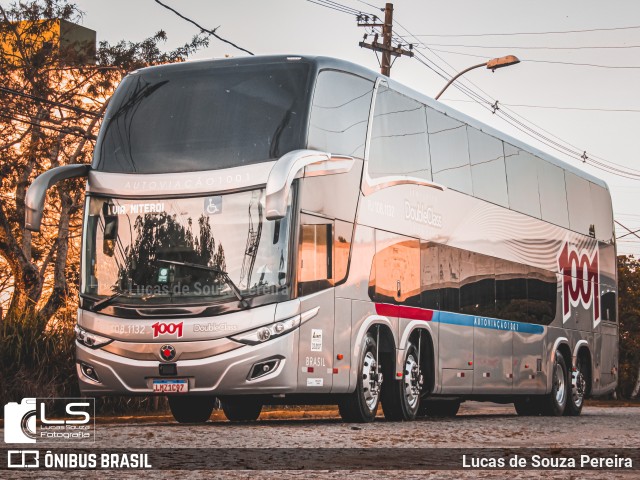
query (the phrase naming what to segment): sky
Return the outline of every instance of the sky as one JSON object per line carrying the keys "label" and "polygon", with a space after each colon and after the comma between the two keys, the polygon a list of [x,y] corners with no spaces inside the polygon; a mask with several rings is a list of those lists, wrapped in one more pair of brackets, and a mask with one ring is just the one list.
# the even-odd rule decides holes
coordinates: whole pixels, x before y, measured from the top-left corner
{"label": "sky", "polygon": [[[461,77],[460,84],[486,100],[481,104],[451,86],[440,99],[443,103],[605,180],[612,193],[615,219],[632,230],[640,229],[640,155],[633,145],[640,134],[640,3],[635,0],[608,2],[589,0],[537,1],[493,0],[395,0],[394,5],[394,34],[415,45],[416,58],[400,57],[392,66],[391,77],[433,98],[455,72],[495,57],[511,54],[521,58],[520,64],[492,72],[483,68],[474,70]],[[365,31],[344,8],[382,15],[383,1],[334,0],[329,9],[313,2],[327,3],[327,0],[208,0],[161,0],[209,30],[218,27],[219,35],[256,54],[293,54],[334,56],[377,70],[379,66],[375,53],[357,46]],[[188,41],[200,30],[151,0],[75,0],[83,14],[81,25],[96,30],[98,39],[114,43],[120,40],[139,41],[161,30],[167,31],[166,49],[171,49]],[[192,58],[213,58],[248,55],[212,37],[209,47],[196,53]],[[618,239],[618,253],[640,255],[640,238],[630,235]],[[633,179],[605,172],[590,165],[594,160],[605,165],[606,170],[622,170]],[[543,142],[526,134],[528,128],[546,137]],[[497,100],[500,111],[495,115],[489,105]],[[629,232],[617,226],[617,237]],[[586,165],[579,157],[586,151]]]}

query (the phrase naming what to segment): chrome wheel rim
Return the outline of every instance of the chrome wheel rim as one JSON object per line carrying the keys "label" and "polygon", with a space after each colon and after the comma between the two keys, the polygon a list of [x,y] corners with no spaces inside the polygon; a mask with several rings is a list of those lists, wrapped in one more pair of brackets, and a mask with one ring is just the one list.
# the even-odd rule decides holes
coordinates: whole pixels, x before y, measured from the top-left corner
{"label": "chrome wheel rim", "polygon": [[565,377],[563,369],[560,363],[556,361],[554,372],[554,381],[556,388],[555,398],[558,405],[563,405],[565,401]]}
{"label": "chrome wheel rim", "polygon": [[366,404],[370,411],[374,411],[376,409],[380,392],[381,379],[378,373],[377,364],[376,360],[372,352],[368,351],[365,355],[363,362],[362,374],[364,399]]}
{"label": "chrome wheel rim", "polygon": [[406,359],[404,371],[404,388],[408,406],[412,409],[416,408],[418,403],[421,389],[421,377],[418,364],[413,354],[409,354]]}
{"label": "chrome wheel rim", "polygon": [[586,388],[586,382],[582,373],[578,365],[572,374],[572,399],[575,406],[579,408],[582,404],[584,399],[584,395]]}

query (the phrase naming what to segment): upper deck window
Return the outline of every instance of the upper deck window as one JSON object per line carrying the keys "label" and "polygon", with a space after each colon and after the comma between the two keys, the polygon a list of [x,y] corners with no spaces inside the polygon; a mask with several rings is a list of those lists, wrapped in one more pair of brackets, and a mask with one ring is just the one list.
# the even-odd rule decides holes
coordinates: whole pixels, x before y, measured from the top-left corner
{"label": "upper deck window", "polygon": [[304,133],[308,107],[308,87],[309,65],[304,63],[278,63],[227,66],[224,61],[218,65],[207,63],[193,64],[179,68],[156,68],[128,76],[123,82],[114,96],[104,121],[100,139],[95,151],[94,168],[102,171],[130,173],[166,173],[221,169],[267,161],[304,146]]}

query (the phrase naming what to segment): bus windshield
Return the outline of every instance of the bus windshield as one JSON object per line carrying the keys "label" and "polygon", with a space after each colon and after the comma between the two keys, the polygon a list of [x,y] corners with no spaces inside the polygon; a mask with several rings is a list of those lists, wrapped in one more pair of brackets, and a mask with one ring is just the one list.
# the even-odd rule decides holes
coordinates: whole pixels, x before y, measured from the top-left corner
{"label": "bus windshield", "polygon": [[129,200],[91,196],[87,201],[83,263],[82,294],[99,302],[103,300],[124,305],[147,306],[231,302],[255,297],[282,293],[287,287],[289,216],[275,222],[264,219],[264,188],[251,191],[213,196],[173,199],[141,199]]}
{"label": "bus windshield", "polygon": [[97,170],[118,173],[170,173],[221,169],[257,163],[277,158],[295,149],[303,148],[308,98],[309,65],[305,63],[279,62],[244,65],[231,64],[228,60],[175,65],[169,68],[144,70],[127,76],[116,92],[106,113],[99,140],[95,150],[93,168]]}

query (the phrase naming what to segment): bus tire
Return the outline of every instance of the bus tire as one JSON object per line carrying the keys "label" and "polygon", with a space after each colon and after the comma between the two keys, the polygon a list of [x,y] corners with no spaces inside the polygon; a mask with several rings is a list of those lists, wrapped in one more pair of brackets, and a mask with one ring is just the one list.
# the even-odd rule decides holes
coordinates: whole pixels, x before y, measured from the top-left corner
{"label": "bus tire", "polygon": [[422,400],[418,412],[418,416],[425,417],[439,418],[446,417],[455,417],[459,410],[461,402],[458,398],[453,400]]}
{"label": "bus tire", "polygon": [[216,398],[211,396],[184,396],[174,395],[168,397],[170,409],[175,420],[179,423],[203,423],[207,421],[211,415],[214,407]]}
{"label": "bus tire", "polygon": [[367,332],[363,344],[362,352],[358,364],[358,372],[356,388],[354,392],[344,397],[339,403],[339,412],[344,422],[363,423],[374,421],[380,400],[380,386],[382,382],[382,375],[374,373],[378,367],[376,358],[377,352],[377,344],[375,339],[371,333]]}
{"label": "bus tire", "polygon": [[563,415],[572,416],[577,416],[581,414],[582,409],[587,388],[587,380],[588,370],[587,359],[585,355],[579,355],[576,360],[576,365],[570,375],[570,379],[571,379],[569,388],[570,392],[567,399],[567,404]]}
{"label": "bus tire", "polygon": [[393,366],[390,361],[385,371],[384,376],[390,380],[383,384],[382,393],[382,408],[386,419],[393,421],[409,421],[415,419],[419,408],[423,380],[419,365],[418,351],[413,343],[409,343],[406,349],[403,364],[403,375],[400,381],[395,380],[394,372],[391,370]]}
{"label": "bus tire", "polygon": [[551,392],[543,397],[542,408],[541,413],[546,416],[562,416],[568,403],[568,398],[571,394],[569,375],[567,365],[564,356],[560,350],[556,350],[555,355],[555,359],[553,364],[551,373],[552,385]]}
{"label": "bus tire", "polygon": [[235,396],[233,397],[225,397],[220,399],[223,412],[228,420],[232,422],[248,422],[255,421],[259,418],[263,405],[262,401],[258,398],[250,396]]}

